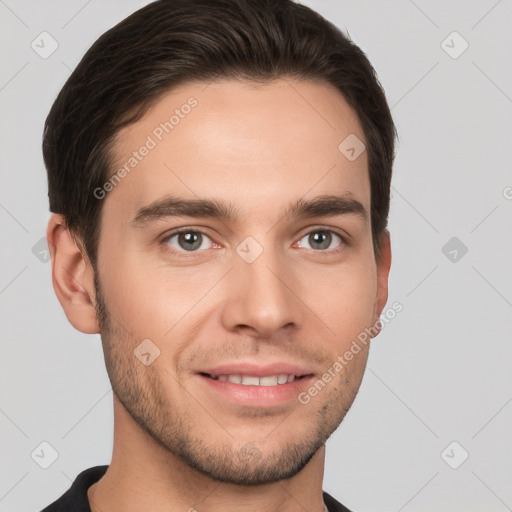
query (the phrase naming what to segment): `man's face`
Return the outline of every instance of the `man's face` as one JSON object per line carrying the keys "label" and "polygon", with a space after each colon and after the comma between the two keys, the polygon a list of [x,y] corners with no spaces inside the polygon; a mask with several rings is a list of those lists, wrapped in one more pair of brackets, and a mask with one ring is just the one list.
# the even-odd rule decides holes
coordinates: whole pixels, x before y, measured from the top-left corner
{"label": "man's face", "polygon": [[[127,411],[123,421],[142,427],[157,443],[202,473],[222,481],[249,484],[270,482],[289,477],[300,471],[343,420],[359,388],[367,358],[367,345],[306,403],[297,399],[326,373],[363,330],[374,323],[384,305],[379,299],[379,267],[375,261],[370,218],[370,189],[366,151],[351,162],[337,147],[351,133],[364,142],[364,134],[355,114],[336,89],[324,84],[278,80],[266,85],[225,81],[206,84],[187,84],[163,96],[141,120],[120,132],[115,147],[115,172],[137,152],[124,178],[104,198],[98,258],[99,306],[104,308],[102,331],[106,364],[115,396]],[[171,198],[182,201],[210,200],[226,206],[227,217],[217,217],[212,208],[173,216],[170,207],[147,208]],[[342,198],[315,209],[305,208],[300,216],[292,206],[326,197]],[[303,375],[282,385],[271,378],[286,374]],[[171,129],[161,127],[175,113]],[[209,377],[230,374],[229,381]],[[270,377],[260,382],[249,377]]]}

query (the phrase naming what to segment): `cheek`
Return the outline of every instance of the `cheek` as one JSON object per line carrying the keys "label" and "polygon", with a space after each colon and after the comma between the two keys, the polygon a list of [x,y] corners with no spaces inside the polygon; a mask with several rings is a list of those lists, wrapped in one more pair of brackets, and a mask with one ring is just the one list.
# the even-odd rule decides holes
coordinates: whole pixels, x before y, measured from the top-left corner
{"label": "cheek", "polygon": [[344,268],[339,268],[327,273],[318,272],[316,276],[311,275],[302,285],[302,296],[307,298],[306,303],[311,304],[312,308],[325,323],[330,327],[339,343],[343,345],[348,343],[373,322],[373,312],[376,295],[377,285],[375,269],[372,265],[362,263]]}
{"label": "cheek", "polygon": [[[217,283],[225,271],[221,266],[215,266],[198,268],[188,267],[173,268],[169,264],[149,262],[143,257],[143,253],[132,252],[119,257],[104,257],[104,265],[100,274],[103,291],[109,312],[119,322],[136,338],[149,338],[156,342],[165,340],[170,330],[176,331],[187,323],[182,321],[191,313],[197,314],[201,309],[198,305],[205,293]],[[108,246],[103,253],[107,256]]]}
{"label": "cheek", "polygon": [[[237,283],[231,281],[235,273],[224,276],[229,266],[215,263],[195,266],[172,267],[164,262],[146,261],[143,251],[119,251],[122,241],[106,243],[102,247],[100,276],[107,307],[112,316],[137,338],[164,339],[165,335],[176,327],[175,333],[189,322],[180,323],[184,318],[189,321],[211,313],[216,308],[226,304],[238,288]],[[373,322],[373,310],[376,294],[376,273],[373,259],[361,250],[347,256],[346,262],[336,265],[325,265],[298,260],[282,268],[284,282],[289,283],[298,306],[304,314],[304,329],[334,334],[340,350]],[[215,295],[206,293],[215,286]]]}

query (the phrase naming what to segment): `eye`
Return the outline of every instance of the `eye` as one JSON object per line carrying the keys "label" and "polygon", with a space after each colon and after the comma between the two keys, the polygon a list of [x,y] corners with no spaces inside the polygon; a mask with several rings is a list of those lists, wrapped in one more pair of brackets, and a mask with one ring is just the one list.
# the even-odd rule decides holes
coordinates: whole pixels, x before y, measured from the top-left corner
{"label": "eye", "polygon": [[[305,236],[299,241],[299,246],[303,247],[304,239],[309,246],[310,247],[306,246],[306,248],[323,251],[330,249],[335,249],[340,246],[343,241],[344,241],[341,236],[329,230],[325,230],[316,230],[309,233]],[[334,241],[336,247],[331,247]]]}
{"label": "eye", "polygon": [[202,232],[190,230],[183,230],[170,235],[161,242],[165,243],[175,250],[181,252],[185,251],[188,252],[198,252],[198,250],[204,250],[212,247],[212,242],[210,238]]}

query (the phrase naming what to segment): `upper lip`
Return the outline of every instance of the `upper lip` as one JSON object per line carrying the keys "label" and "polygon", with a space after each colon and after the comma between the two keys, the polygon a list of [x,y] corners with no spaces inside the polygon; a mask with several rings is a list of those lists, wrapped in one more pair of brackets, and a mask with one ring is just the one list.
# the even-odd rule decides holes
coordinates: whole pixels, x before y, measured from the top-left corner
{"label": "upper lip", "polygon": [[212,376],[227,375],[241,375],[261,377],[280,375],[291,375],[300,376],[309,375],[313,373],[309,368],[295,364],[283,362],[277,362],[265,365],[261,365],[249,362],[240,362],[238,363],[225,364],[200,370],[198,373],[206,373]]}

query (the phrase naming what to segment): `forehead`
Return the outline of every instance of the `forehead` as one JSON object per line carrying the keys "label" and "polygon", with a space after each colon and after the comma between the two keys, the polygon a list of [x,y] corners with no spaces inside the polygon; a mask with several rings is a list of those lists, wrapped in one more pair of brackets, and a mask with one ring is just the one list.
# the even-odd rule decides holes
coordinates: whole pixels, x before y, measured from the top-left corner
{"label": "forehead", "polygon": [[241,215],[264,215],[302,197],[336,193],[352,195],[369,209],[370,193],[366,150],[355,161],[346,157],[344,140],[359,141],[358,151],[365,143],[364,133],[355,112],[335,88],[325,83],[282,79],[263,84],[245,81],[219,81],[211,83],[188,83],[165,94],[146,112],[142,119],[119,132],[114,148],[115,159],[104,207],[104,217],[113,214],[122,219],[132,218],[136,211],[161,197],[170,194],[186,198],[226,198],[238,204]]}

